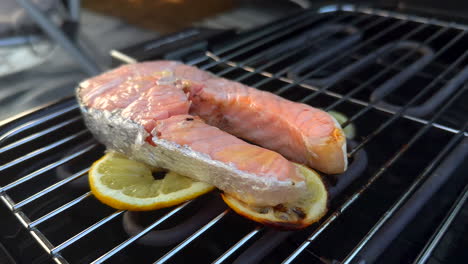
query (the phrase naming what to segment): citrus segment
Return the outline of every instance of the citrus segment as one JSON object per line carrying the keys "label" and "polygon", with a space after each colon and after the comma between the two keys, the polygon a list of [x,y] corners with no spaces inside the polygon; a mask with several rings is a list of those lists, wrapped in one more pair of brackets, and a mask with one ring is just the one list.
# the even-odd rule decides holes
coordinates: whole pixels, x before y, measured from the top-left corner
{"label": "citrus segment", "polygon": [[96,198],[105,204],[117,209],[123,209],[137,211],[141,211],[152,210],[176,205],[188,200],[193,199],[214,189],[214,186],[206,183],[200,182],[173,172],[163,173],[161,178],[153,177],[153,172],[161,173],[160,169],[153,168],[143,163],[129,159],[122,155],[115,152],[110,152],[94,163],[89,172],[89,181],[92,192]]}
{"label": "citrus segment", "polygon": [[223,199],[229,207],[239,214],[254,221],[259,222],[263,224],[272,226],[283,229],[297,229],[304,228],[313,223],[318,221],[327,211],[328,195],[325,185],[319,175],[314,171],[302,165],[296,164],[297,168],[304,176],[307,186],[307,190],[299,200],[289,203],[281,204],[274,206],[266,206],[262,207],[249,205],[225,193],[221,195]]}

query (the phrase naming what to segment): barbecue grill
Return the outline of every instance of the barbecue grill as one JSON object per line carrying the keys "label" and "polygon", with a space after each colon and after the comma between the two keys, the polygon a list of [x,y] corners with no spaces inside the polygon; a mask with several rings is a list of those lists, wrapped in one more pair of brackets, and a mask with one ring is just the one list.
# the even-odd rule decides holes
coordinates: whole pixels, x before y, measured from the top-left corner
{"label": "barbecue grill", "polygon": [[468,155],[468,92],[468,27],[461,22],[447,22],[431,17],[406,14],[399,10],[345,4],[324,6],[302,11],[276,22],[239,34],[232,31],[194,28],[112,53],[116,64],[155,59],[175,59],[233,80],[329,111],[339,111],[350,118],[343,126],[355,125],[355,137],[349,140],[350,169],[344,175],[329,176],[330,212],[319,222],[301,231],[278,231],[247,220],[233,213],[214,192],[178,206],[150,212],[129,212],[112,209],[98,202],[89,191],[86,174],[90,165],[103,154],[104,148],[95,141],[84,125],[75,98],[69,98],[29,112],[0,124],[0,196],[1,200],[0,259],[3,263],[182,263],[190,261],[202,263],[462,263],[468,256],[465,249],[468,245],[466,222],[468,214],[468,167],[465,161]]}

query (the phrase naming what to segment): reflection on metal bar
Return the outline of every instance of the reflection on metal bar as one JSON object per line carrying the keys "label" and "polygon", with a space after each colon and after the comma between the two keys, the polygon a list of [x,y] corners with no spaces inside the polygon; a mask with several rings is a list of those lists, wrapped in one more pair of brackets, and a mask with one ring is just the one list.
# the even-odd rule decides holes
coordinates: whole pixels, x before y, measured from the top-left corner
{"label": "reflection on metal bar", "polygon": [[41,148],[27,154],[10,162],[5,164],[0,167],[0,171],[2,171],[21,163],[30,159],[53,149],[60,146],[81,136],[89,133],[88,129],[84,129],[79,132],[60,140]]}
{"label": "reflection on metal bar", "polygon": [[115,58],[121,60],[121,61],[126,63],[129,64],[137,63],[138,61],[135,59],[117,50],[112,49],[110,52],[110,55]]}
{"label": "reflection on metal bar", "polygon": [[433,251],[437,246],[449,228],[451,224],[459,213],[468,200],[468,185],[467,185],[457,199],[453,205],[444,219],[438,227],[416,259],[412,264],[423,264],[427,262]]}
{"label": "reflection on metal bar", "polygon": [[30,142],[34,140],[50,133],[58,130],[66,126],[79,120],[81,120],[81,116],[79,116],[65,121],[56,125],[50,127],[46,129],[27,137],[23,138],[20,140],[14,142],[1,148],[0,149],[0,154],[4,152],[8,151],[22,145]]}
{"label": "reflection on metal bar", "polygon": [[123,211],[119,210],[95,223],[79,233],[64,242],[51,250],[51,255],[55,255],[72,244],[89,234],[110,221],[123,214],[126,211]]}
{"label": "reflection on metal bar", "polygon": [[257,226],[255,229],[250,232],[240,240],[227,251],[212,263],[215,264],[219,264],[223,262],[228,258],[235,252],[251,239],[256,235],[262,230],[265,228],[263,227]]}
{"label": "reflection on metal bar", "polygon": [[158,260],[155,263],[159,264],[164,263],[167,261],[181,250],[191,243],[191,242],[197,238],[223,218],[223,217],[231,210],[227,209],[216,217],[210,221],[196,232],[190,236],[180,244],[171,250]]}
{"label": "reflection on metal bar", "polygon": [[46,166],[27,175],[11,183],[0,188],[0,192],[8,190],[18,185],[36,177],[50,170],[62,165],[71,160],[82,155],[90,150],[95,146],[93,145],[92,145],[78,151],[77,152],[57,161]]}
{"label": "reflection on metal bar", "polygon": [[0,136],[0,143],[6,139],[34,127],[44,123],[52,119],[60,116],[70,112],[79,108],[78,104],[74,104],[74,105],[58,110],[55,112],[51,113],[32,121],[26,123],[14,128]]}
{"label": "reflection on metal bar", "polygon": [[93,260],[92,264],[102,263],[123,249],[138,239],[143,236],[157,226],[162,223],[173,215],[175,214],[192,202],[188,201],[172,210],[152,224],[136,235],[128,239],[111,250],[104,254],[94,261]]}
{"label": "reflection on metal bar", "polygon": [[[430,127],[430,123],[437,119],[440,114],[443,113],[450,104],[448,103],[441,109],[438,112],[431,120],[428,124],[424,126],[412,137],[410,141],[406,144],[391,158],[369,179],[367,183],[356,192],[325,221],[324,221],[320,227],[312,233],[306,241],[283,262],[285,263],[290,263],[317,237],[326,229],[326,227],[332,223],[356,201],[377,179],[381,177],[386,170],[402,156],[421,136],[427,132]],[[462,130],[456,135],[463,135]],[[459,93],[463,92],[460,89]]]}
{"label": "reflection on metal bar", "polygon": [[50,192],[64,185],[69,182],[74,180],[85,175],[89,169],[90,168],[86,168],[69,177],[50,186],[32,195],[20,202],[19,202],[13,206],[13,210],[17,210],[22,207]]}
{"label": "reflection on metal bar", "polygon": [[60,213],[66,210],[79,203],[87,198],[92,196],[91,192],[88,192],[84,194],[67,203],[52,211],[33,221],[27,226],[30,228],[34,228],[38,225]]}
{"label": "reflection on metal bar", "polygon": [[[299,15],[285,22],[268,28],[263,31],[257,33],[247,37],[241,39],[216,51],[215,55],[219,56],[224,53],[234,50],[250,42],[256,41],[264,38],[262,37],[268,36],[276,32],[283,32],[288,30],[293,25],[299,22],[310,18],[311,14],[315,16],[315,20],[313,21],[326,17],[326,15],[318,15],[313,13],[313,12],[306,12]],[[186,63],[192,65],[198,64],[209,59],[204,56],[197,58]]]}

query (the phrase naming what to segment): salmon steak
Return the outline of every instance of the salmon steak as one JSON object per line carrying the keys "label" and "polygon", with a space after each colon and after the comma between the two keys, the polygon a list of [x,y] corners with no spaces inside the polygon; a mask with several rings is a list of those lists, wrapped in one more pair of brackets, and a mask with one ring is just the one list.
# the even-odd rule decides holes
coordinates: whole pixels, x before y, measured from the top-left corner
{"label": "salmon steak", "polygon": [[[347,167],[345,135],[334,118],[327,113],[304,104],[294,103],[278,96],[218,77],[194,67],[173,61],[155,61],[125,65],[84,81],[78,86],[76,94],[86,124],[95,137],[108,148],[119,152],[129,157],[153,166],[165,168],[198,180],[212,184],[232,196],[248,204],[272,206],[296,200],[306,188],[303,175],[291,161],[302,163],[326,173],[333,174],[343,172]],[[247,140],[257,145],[248,143],[242,139]]]}

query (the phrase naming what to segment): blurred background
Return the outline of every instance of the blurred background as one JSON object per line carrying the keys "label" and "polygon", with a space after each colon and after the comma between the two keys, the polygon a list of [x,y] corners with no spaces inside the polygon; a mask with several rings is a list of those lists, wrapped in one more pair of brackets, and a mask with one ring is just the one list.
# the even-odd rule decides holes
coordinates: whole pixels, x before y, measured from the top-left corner
{"label": "blurred background", "polygon": [[283,0],[273,1],[255,0],[82,0],[0,0],[0,122],[26,110],[72,95],[76,84],[88,76],[110,68],[111,64],[110,50],[119,49],[193,26],[226,29],[245,30],[264,24],[307,6],[309,2],[298,0],[293,1]]}

